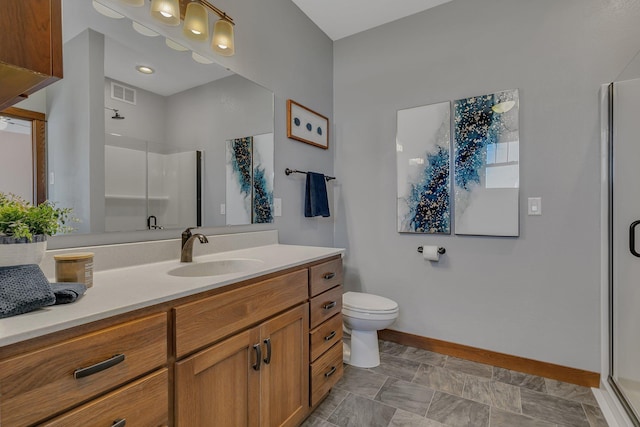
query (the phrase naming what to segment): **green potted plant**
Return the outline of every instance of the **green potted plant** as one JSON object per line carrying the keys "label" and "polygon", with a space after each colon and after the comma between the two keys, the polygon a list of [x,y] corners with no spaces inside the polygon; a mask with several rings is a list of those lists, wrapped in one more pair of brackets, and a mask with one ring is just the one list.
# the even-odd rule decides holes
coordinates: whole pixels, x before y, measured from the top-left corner
{"label": "green potted plant", "polygon": [[0,266],[31,264],[39,264],[43,257],[46,250],[46,237],[61,232],[69,232],[73,228],[65,224],[72,220],[70,208],[59,208],[47,200],[39,205],[33,205],[15,194],[0,193]]}

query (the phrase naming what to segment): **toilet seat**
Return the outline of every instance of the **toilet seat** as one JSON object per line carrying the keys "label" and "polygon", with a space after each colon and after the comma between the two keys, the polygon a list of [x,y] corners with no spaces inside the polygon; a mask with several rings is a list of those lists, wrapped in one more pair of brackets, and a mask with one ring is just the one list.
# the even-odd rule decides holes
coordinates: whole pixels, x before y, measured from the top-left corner
{"label": "toilet seat", "polygon": [[375,315],[396,314],[399,310],[398,304],[393,300],[380,296],[371,294],[355,292],[346,292],[343,296],[343,312],[346,311],[355,313]]}

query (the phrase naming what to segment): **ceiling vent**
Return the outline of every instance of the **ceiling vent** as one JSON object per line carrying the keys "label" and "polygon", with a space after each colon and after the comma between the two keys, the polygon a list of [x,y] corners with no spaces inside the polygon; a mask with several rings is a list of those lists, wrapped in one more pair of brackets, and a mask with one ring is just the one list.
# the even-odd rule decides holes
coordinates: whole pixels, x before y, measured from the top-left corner
{"label": "ceiling vent", "polygon": [[136,103],[136,89],[130,88],[114,82],[111,82],[111,98],[124,102],[135,105]]}

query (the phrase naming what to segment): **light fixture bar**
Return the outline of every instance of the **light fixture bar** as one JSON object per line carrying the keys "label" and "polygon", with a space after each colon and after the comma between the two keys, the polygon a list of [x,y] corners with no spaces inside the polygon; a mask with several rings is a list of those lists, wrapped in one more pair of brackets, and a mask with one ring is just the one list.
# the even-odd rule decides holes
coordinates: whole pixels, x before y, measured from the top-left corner
{"label": "light fixture bar", "polygon": [[229,22],[233,25],[235,25],[235,23],[233,19],[223,11],[218,8],[206,0],[198,0],[203,6],[219,16],[221,18],[228,21]]}

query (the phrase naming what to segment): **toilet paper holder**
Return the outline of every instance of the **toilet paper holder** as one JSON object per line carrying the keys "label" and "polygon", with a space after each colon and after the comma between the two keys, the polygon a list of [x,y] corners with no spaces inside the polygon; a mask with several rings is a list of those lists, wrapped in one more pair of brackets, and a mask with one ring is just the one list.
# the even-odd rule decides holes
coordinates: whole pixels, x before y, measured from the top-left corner
{"label": "toilet paper holder", "polygon": [[[446,249],[443,247],[438,247],[438,251],[437,249],[438,254],[442,255],[446,253]],[[417,252],[422,253],[423,253],[423,246],[419,246],[417,249]]]}

